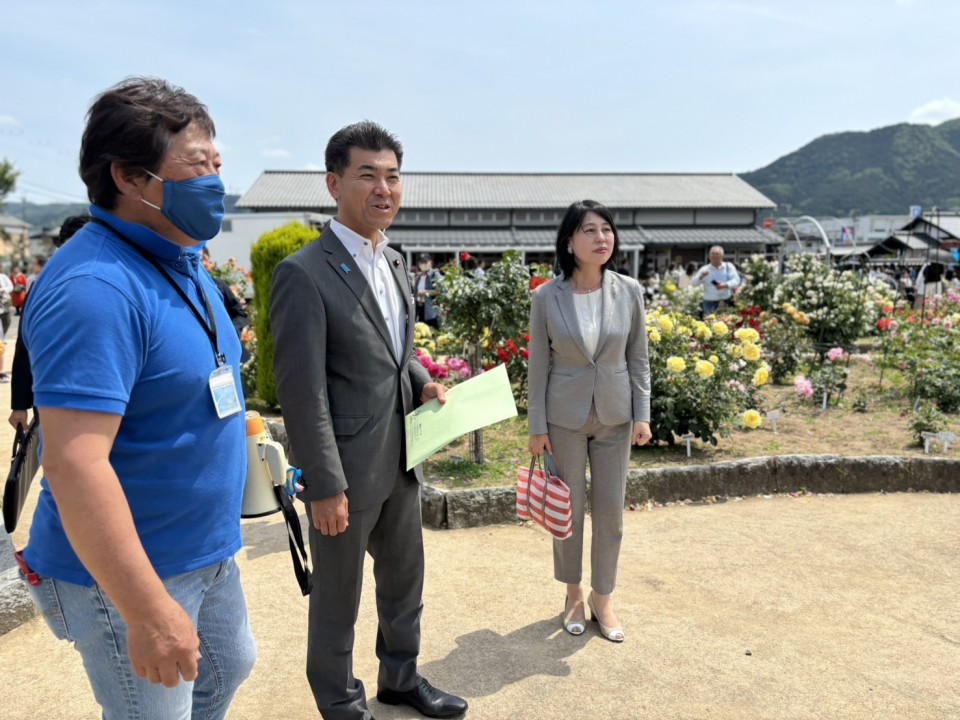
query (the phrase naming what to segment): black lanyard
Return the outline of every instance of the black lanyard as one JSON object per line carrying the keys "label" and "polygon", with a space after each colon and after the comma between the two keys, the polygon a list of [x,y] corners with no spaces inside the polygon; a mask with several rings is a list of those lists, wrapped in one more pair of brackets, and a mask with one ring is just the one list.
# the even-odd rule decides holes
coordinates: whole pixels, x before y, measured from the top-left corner
{"label": "black lanyard", "polygon": [[195,306],[186,293],[154,257],[123,234],[107,223],[97,218],[92,218],[94,222],[106,228],[137,251],[158,270],[184,301],[206,334],[211,343],[216,364],[218,368],[225,364],[227,358],[218,350],[217,329],[213,310],[203,289],[198,280],[195,284],[199,294],[205,305],[210,321],[209,327]]}

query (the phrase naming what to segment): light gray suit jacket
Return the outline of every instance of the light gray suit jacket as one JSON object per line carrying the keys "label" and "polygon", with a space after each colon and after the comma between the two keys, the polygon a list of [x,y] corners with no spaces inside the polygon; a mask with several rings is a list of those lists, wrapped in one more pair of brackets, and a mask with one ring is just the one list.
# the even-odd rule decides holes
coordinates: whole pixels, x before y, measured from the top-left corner
{"label": "light gray suit jacket", "polygon": [[637,280],[606,270],[602,282],[602,321],[596,353],[588,355],[576,313],[572,287],[568,280],[558,277],[537,289],[532,296],[530,337],[528,407],[529,431],[531,435],[546,434],[548,423],[575,430],[585,425],[592,403],[596,408],[598,420],[606,426],[650,419],[650,376],[642,289]]}
{"label": "light gray suit jacket", "polygon": [[[302,498],[307,501],[322,499],[346,491],[351,510],[359,510],[386,499],[393,489],[401,463],[405,466],[403,418],[416,407],[429,375],[414,355],[413,342],[414,310],[405,266],[399,253],[387,247],[384,252],[406,305],[407,321],[403,354],[398,362],[380,307],[363,274],[333,231],[327,226],[318,239],[282,261],[274,272],[271,301],[271,319],[275,350],[274,368],[281,408],[291,447],[291,464],[301,467],[306,488]],[[410,474],[423,481],[419,465]]]}

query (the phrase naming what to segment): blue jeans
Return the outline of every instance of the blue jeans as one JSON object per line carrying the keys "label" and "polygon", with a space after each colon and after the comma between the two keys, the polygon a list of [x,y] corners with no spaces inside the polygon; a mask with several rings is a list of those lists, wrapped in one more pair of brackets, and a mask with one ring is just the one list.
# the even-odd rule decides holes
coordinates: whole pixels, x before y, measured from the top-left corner
{"label": "blue jeans", "polygon": [[192,682],[181,681],[176,688],[167,688],[137,677],[131,665],[127,650],[127,627],[115,607],[98,585],[88,587],[43,577],[39,586],[28,586],[35,605],[56,637],[73,643],[81,656],[96,699],[103,709],[103,720],[222,720],[237,689],[250,673],[256,658],[256,647],[250,628],[237,565],[232,557],[220,563],[162,580],[166,589],[192,619],[199,635],[201,657],[198,678]]}
{"label": "blue jeans", "polygon": [[703,318],[705,318],[721,309],[726,307],[729,302],[728,300],[703,300]]}

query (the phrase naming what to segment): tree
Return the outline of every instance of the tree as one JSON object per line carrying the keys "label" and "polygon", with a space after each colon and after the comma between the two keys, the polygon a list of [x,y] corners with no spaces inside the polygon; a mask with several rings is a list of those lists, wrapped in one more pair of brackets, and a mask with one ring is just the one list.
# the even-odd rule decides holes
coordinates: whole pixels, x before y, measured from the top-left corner
{"label": "tree", "polygon": [[7,159],[3,159],[0,163],[0,205],[2,205],[3,201],[7,195],[15,190],[16,186],[16,181],[20,174],[15,168]]}
{"label": "tree", "polygon": [[[483,368],[483,353],[487,351],[495,362],[497,356],[495,350],[499,342],[519,338],[529,328],[530,296],[529,288],[530,278],[529,269],[523,264],[517,251],[506,251],[501,261],[494,263],[481,278],[455,265],[445,267],[442,289],[437,301],[444,310],[445,331],[464,341],[468,349],[468,358],[475,375]],[[483,464],[483,429],[473,432],[474,463]],[[526,378],[512,377],[514,384],[525,382]]]}

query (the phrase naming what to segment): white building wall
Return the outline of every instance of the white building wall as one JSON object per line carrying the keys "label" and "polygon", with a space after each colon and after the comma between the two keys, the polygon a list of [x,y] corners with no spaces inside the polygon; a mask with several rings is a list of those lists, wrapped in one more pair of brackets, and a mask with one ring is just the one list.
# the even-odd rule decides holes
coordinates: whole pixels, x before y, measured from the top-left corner
{"label": "white building wall", "polygon": [[226,215],[224,219],[224,227],[219,234],[206,244],[212,259],[219,264],[224,263],[232,256],[241,267],[251,270],[250,251],[253,244],[265,233],[292,222],[299,222],[307,226],[322,223],[327,217],[313,213],[290,211],[292,212],[262,213],[235,213]]}

